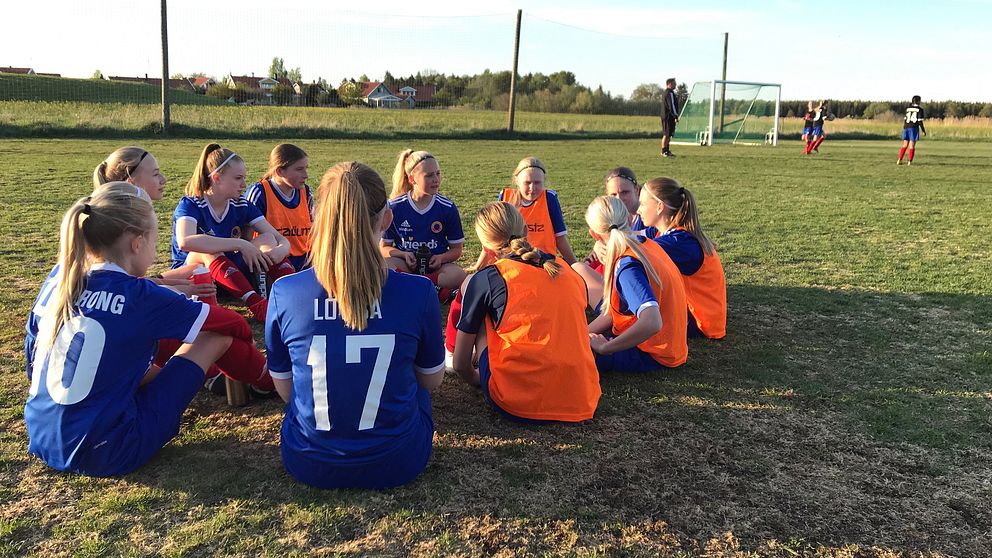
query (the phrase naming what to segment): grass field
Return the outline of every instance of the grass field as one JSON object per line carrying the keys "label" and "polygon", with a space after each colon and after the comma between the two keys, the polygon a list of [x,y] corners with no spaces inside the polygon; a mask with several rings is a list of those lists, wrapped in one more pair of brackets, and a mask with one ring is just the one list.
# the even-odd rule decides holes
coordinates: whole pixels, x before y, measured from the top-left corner
{"label": "grass field", "polygon": [[[992,542],[992,255],[988,240],[992,235],[992,147],[981,143],[922,142],[914,167],[894,166],[898,141],[825,142],[819,156],[803,158],[797,141],[775,148],[677,148],[678,159],[660,159],[655,140],[482,141],[437,139],[412,142],[392,140],[302,140],[316,182],[321,170],[340,160],[359,159],[390,175],[397,151],[408,146],[433,151],[446,173],[442,190],[459,204],[467,233],[475,211],[504,185],[517,159],[535,153],[548,164],[550,185],[559,191],[577,254],[591,247],[580,217],[588,201],[601,190],[601,175],[612,166],[626,163],[642,177],[675,176],[697,194],[706,231],[717,241],[728,279],[729,336],[720,342],[691,340],[689,363],[676,370],[641,376],[616,374],[603,377],[603,397],[595,419],[581,425],[530,427],[507,423],[484,405],[480,393],[450,375],[433,400],[438,435],[429,469],[411,485],[386,492],[318,491],[293,483],[282,469],[278,449],[281,406],[270,400],[237,410],[202,392],[187,412],[181,435],[140,471],[120,479],[89,479],[54,473],[27,454],[22,412],[27,389],[22,356],[23,322],[37,289],[55,259],[57,221],[68,203],[89,191],[92,168],[122,140],[5,140],[0,146],[0,264],[5,269],[0,290],[0,556],[257,556],[517,556],[847,556],[988,555]],[[171,212],[202,144],[198,140],[151,140],[140,143],[157,155],[169,180],[167,199],[159,203],[162,261],[166,259]],[[251,176],[261,174],[271,141],[224,141],[246,158]],[[479,243],[470,237],[464,261],[472,260]]]}
{"label": "grass field", "polygon": [[[421,110],[376,110],[364,108],[325,108],[178,104],[171,107],[173,136],[187,138],[279,139],[285,137],[335,139],[505,139],[506,114],[502,112],[457,109]],[[161,138],[161,110],[158,105],[145,103],[5,100],[0,79],[0,137],[77,138]],[[516,112],[515,137],[522,139],[645,139],[659,136],[660,125],[658,117]],[[964,118],[927,121],[928,140],[992,141],[992,118]],[[899,138],[902,122],[858,119],[839,119],[829,123],[825,131],[832,139],[878,139]],[[799,138],[802,128],[802,118],[782,118],[780,138]],[[757,131],[759,139],[771,126],[771,119],[764,125],[753,123],[748,128]]]}

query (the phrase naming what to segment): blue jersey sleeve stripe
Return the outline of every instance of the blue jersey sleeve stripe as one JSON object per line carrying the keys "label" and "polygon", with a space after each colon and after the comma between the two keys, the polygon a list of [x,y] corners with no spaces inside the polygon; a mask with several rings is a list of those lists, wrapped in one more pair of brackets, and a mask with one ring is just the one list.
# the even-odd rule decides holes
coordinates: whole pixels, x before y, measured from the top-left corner
{"label": "blue jersey sleeve stripe", "polygon": [[199,334],[202,327],[209,314],[210,307],[208,304],[200,302],[201,306],[200,312],[183,341],[185,343],[192,343]]}
{"label": "blue jersey sleeve stripe", "polygon": [[446,364],[443,359],[438,365],[428,368],[422,368],[414,365],[415,372],[425,375],[432,375],[437,373],[443,370]]}
{"label": "blue jersey sleeve stripe", "polygon": [[465,241],[464,237],[457,239],[453,239],[446,241],[450,244],[459,244],[464,242]]}

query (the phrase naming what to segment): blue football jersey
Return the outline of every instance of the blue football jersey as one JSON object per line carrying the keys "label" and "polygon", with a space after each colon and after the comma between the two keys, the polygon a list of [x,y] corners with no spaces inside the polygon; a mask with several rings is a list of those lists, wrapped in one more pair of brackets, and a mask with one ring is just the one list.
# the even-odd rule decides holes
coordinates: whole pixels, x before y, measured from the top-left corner
{"label": "blue football jersey", "polygon": [[309,459],[333,463],[381,457],[408,443],[405,438],[418,431],[421,413],[417,399],[418,388],[415,373],[432,374],[444,369],[444,356],[439,307],[434,287],[427,278],[389,271],[380,300],[370,313],[367,328],[361,332],[348,328],[338,314],[336,300],[328,297],[312,268],[280,279],[272,286],[265,329],[269,371],[274,379],[292,379],[292,397],[286,408],[281,441],[284,453],[306,453]]}
{"label": "blue football jersey", "polygon": [[[173,216],[173,231],[171,248],[174,268],[184,266],[188,253],[179,249],[176,234],[176,223],[180,220],[190,220],[196,223],[196,234],[206,234],[221,238],[241,238],[251,226],[265,218],[256,207],[243,198],[229,200],[227,206],[221,215],[216,215],[206,199],[184,196],[178,203]],[[243,270],[248,269],[239,252],[228,252],[224,254]]]}
{"label": "blue football jersey", "polygon": [[444,195],[436,194],[427,208],[421,210],[414,205],[408,193],[388,201],[393,213],[392,223],[383,236],[384,243],[394,245],[404,251],[414,252],[422,245],[426,245],[434,255],[443,254],[449,250],[449,245],[464,243],[464,237],[460,215],[454,203]]}
{"label": "blue football jersey", "polygon": [[24,413],[29,439],[29,452],[38,456],[50,466],[60,470],[73,470],[90,450],[102,444],[104,435],[136,413],[134,396],[157,351],[157,340],[178,338],[190,343],[197,336],[209,312],[209,306],[146,280],[133,277],[111,262],[93,265],[88,275],[86,289],[76,303],[78,315],[61,327],[54,343],[47,343],[49,318],[44,316],[60,276],[52,275],[44,284],[28,325],[34,348],[29,395]]}

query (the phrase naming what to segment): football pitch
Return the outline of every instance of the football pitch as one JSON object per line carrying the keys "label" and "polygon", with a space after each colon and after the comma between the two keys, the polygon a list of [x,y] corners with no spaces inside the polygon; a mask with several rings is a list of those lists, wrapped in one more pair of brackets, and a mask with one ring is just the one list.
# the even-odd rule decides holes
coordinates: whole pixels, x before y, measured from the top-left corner
{"label": "football pitch", "polygon": [[[282,405],[271,399],[237,409],[203,391],[185,415],[181,434],[144,468],[121,479],[92,479],[56,473],[28,454],[22,407],[28,391],[23,352],[24,322],[40,284],[57,257],[59,219],[70,203],[92,190],[92,169],[115,148],[134,142],[155,154],[169,180],[159,212],[160,268],[166,265],[173,210],[204,142],[179,140],[5,140],[0,146],[0,425],[0,556],[365,556],[606,556],[987,555],[992,545],[992,156],[989,143],[921,141],[913,167],[895,166],[899,141],[829,141],[819,155],[804,157],[796,140],[776,147],[672,147],[679,157],[662,160],[656,140],[487,141],[483,140],[298,140],[310,156],[311,186],[335,162],[355,159],[369,164],[389,181],[398,151],[407,147],[432,151],[445,174],[440,190],[459,206],[467,237],[463,266],[472,263],[480,247],[471,225],[476,211],[506,185],[518,159],[535,154],[548,166],[548,185],[559,192],[572,246],[581,258],[592,246],[581,216],[612,166],[630,166],[642,181],[662,174],[679,179],[699,200],[703,228],[717,244],[728,283],[728,337],[719,341],[690,339],[688,363],[679,369],[646,375],[609,374],[602,378],[603,396],[594,419],[579,425],[522,426],[503,420],[485,405],[479,392],[451,373],[432,399],[437,435],[429,468],[411,485],[383,492],[314,490],[290,480],[278,454]],[[251,178],[260,176],[274,141],[220,141],[245,157]]]}

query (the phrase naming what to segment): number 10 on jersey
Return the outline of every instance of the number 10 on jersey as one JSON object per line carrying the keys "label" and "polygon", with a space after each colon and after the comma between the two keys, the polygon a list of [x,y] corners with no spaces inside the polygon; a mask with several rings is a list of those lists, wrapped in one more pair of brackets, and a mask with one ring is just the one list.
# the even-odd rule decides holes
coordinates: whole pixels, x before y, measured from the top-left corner
{"label": "number 10 on jersey", "polygon": [[[350,335],[345,337],[345,360],[347,364],[357,364],[362,362],[362,349],[376,349],[371,378],[358,427],[359,431],[368,430],[374,427],[389,366],[395,345],[395,334],[379,334],[375,335]],[[315,424],[316,430],[329,431],[331,427],[328,400],[326,335],[317,335],[312,338],[307,363],[312,369],[312,382]]]}

